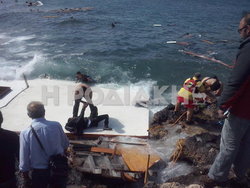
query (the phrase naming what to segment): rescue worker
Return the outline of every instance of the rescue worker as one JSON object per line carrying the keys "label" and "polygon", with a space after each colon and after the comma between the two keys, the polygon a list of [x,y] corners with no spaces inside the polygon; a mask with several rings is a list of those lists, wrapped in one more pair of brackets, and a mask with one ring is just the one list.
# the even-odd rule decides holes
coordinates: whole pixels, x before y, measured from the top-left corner
{"label": "rescue worker", "polygon": [[[193,77],[186,79],[184,83],[182,88],[180,89],[178,93],[177,100],[174,111],[176,114],[180,109],[182,102],[187,109],[186,122],[187,124],[191,124],[193,123],[191,119],[192,119],[193,111],[195,106],[194,104],[193,97],[193,93],[198,92],[199,88],[201,88],[203,87],[202,83],[200,79],[201,78],[201,74],[200,73],[196,73]],[[202,90],[204,90],[203,88]]]}
{"label": "rescue worker", "polygon": [[211,77],[206,77],[201,80],[203,81],[201,81],[207,93],[211,93],[210,94],[208,97],[207,102],[211,103],[216,102],[217,102],[217,101],[216,97],[220,96],[223,90],[223,85],[221,81],[220,82],[216,75]]}
{"label": "rescue worker", "polygon": [[[179,111],[181,104],[184,103],[184,105],[187,109],[187,115],[186,122],[187,124],[191,124],[193,123],[191,119],[192,119],[193,111],[195,107],[199,103],[204,103],[205,102],[209,104],[216,103],[217,101],[216,97],[221,95],[221,93],[223,89],[223,85],[218,79],[216,76],[210,77],[206,77],[201,80],[201,75],[200,73],[196,73],[193,77],[188,79],[184,82],[183,86],[178,93],[177,100],[177,102],[175,106],[175,114]],[[196,96],[202,93],[206,94],[200,98]]]}

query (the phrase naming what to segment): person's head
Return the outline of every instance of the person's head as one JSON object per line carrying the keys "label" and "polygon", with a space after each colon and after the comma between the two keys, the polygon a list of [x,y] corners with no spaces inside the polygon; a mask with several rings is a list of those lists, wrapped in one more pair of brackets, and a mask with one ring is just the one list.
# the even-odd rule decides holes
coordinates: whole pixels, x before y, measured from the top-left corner
{"label": "person's head", "polygon": [[207,85],[211,91],[216,91],[220,89],[221,87],[221,83],[217,77],[217,76],[214,75],[212,76],[207,80],[205,84],[207,84]]}
{"label": "person's head", "polygon": [[221,84],[217,78],[216,81],[211,85],[210,86],[211,91],[216,91],[221,88]]}
{"label": "person's head", "polygon": [[78,71],[75,76],[76,76],[77,79],[81,79],[83,75],[80,71]]}
{"label": "person's head", "polygon": [[245,39],[250,36],[250,13],[246,13],[242,18],[240,22],[238,31],[242,39]]}
{"label": "person's head", "polygon": [[44,106],[41,102],[35,101],[33,101],[29,103],[27,107],[27,113],[28,115],[31,119],[42,118],[45,116],[45,111]]}
{"label": "person's head", "polygon": [[199,80],[200,80],[201,76],[201,73],[198,72],[194,74],[194,77]]}
{"label": "person's head", "polygon": [[3,118],[1,110],[0,113],[0,129],[2,124],[3,122]]}

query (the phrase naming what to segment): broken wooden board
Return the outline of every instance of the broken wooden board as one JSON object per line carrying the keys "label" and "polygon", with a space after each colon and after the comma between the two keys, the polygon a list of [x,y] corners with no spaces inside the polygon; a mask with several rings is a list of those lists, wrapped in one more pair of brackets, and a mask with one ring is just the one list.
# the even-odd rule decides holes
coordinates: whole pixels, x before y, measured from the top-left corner
{"label": "broken wooden board", "polygon": [[150,168],[153,164],[157,163],[161,159],[157,154],[152,151],[148,151],[148,148],[145,146],[135,146],[131,147],[117,146],[117,149],[116,154],[120,154],[123,158],[124,161],[128,167],[131,171],[141,172],[145,172],[147,170],[148,156],[149,155],[150,155],[150,159],[148,168]]}

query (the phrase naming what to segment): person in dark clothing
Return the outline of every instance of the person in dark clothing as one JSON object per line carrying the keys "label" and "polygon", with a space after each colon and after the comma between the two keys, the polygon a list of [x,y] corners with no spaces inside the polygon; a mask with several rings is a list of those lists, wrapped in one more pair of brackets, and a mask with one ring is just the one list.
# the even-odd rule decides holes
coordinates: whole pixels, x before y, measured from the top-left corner
{"label": "person in dark clothing", "polygon": [[237,178],[240,182],[244,182],[246,179],[246,172],[250,165],[250,149],[249,145],[250,141],[250,112],[249,108],[250,104],[250,34],[250,12],[242,18],[240,22],[238,31],[243,41],[240,45],[238,53],[236,57],[236,62],[228,81],[222,94],[219,104],[220,109],[218,112],[220,117],[224,117],[224,113],[229,110],[229,115],[225,121],[221,134],[221,138],[220,151],[215,160],[210,170],[208,175],[211,180],[218,182],[223,182],[227,181],[229,172],[233,164],[233,170]]}
{"label": "person in dark clothing", "polygon": [[82,74],[80,71],[78,71],[75,76],[76,78],[76,82],[87,83],[95,83],[95,79],[94,81],[90,76]]}
{"label": "person in dark clothing", "polygon": [[93,108],[91,112],[90,117],[87,118],[83,116],[88,105],[88,103],[86,102],[80,101],[83,103],[83,107],[80,116],[71,118],[69,118],[67,124],[65,125],[65,129],[71,132],[73,132],[79,135],[80,134],[82,134],[85,128],[86,129],[92,127],[97,127],[99,122],[103,121],[104,119],[104,125],[103,130],[111,130],[113,129],[109,127],[109,118],[108,114],[106,114],[98,116],[98,110],[96,106],[93,106]]}
{"label": "person in dark clothing", "polygon": [[74,95],[75,100],[73,108],[73,117],[77,117],[78,115],[79,106],[82,99],[83,98],[84,98],[88,101],[91,112],[92,112],[94,106],[92,102],[92,92],[90,87],[86,84],[80,84],[76,87],[75,92],[75,97]]}
{"label": "person in dark clothing", "polygon": [[3,117],[1,111],[0,112],[0,188],[16,188],[15,166],[15,164],[19,157],[19,136],[14,132],[2,129],[1,125],[3,121]]}

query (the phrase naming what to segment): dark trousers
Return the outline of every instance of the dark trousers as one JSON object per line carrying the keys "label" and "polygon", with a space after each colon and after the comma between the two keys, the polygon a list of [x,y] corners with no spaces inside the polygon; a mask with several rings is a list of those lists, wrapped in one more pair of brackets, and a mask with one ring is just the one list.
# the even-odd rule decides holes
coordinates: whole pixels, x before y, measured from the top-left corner
{"label": "dark trousers", "polygon": [[47,188],[49,184],[49,188],[66,188],[67,180],[68,179],[64,177],[56,178],[52,179],[50,176],[50,171],[47,169],[34,169],[32,172],[32,188]]}
{"label": "dark trousers", "polygon": [[109,121],[109,116],[106,114],[98,116],[97,116],[91,119],[91,122],[90,127],[97,127],[99,122],[104,120],[104,127],[108,127]]}
{"label": "dark trousers", "polygon": [[[75,102],[73,108],[73,117],[77,117],[78,115],[79,107],[81,100],[82,99],[79,99],[75,100]],[[90,110],[92,113],[94,105],[93,104],[89,104]]]}
{"label": "dark trousers", "polygon": [[17,188],[16,182],[16,178],[15,177],[5,182],[0,183],[0,188]]}

